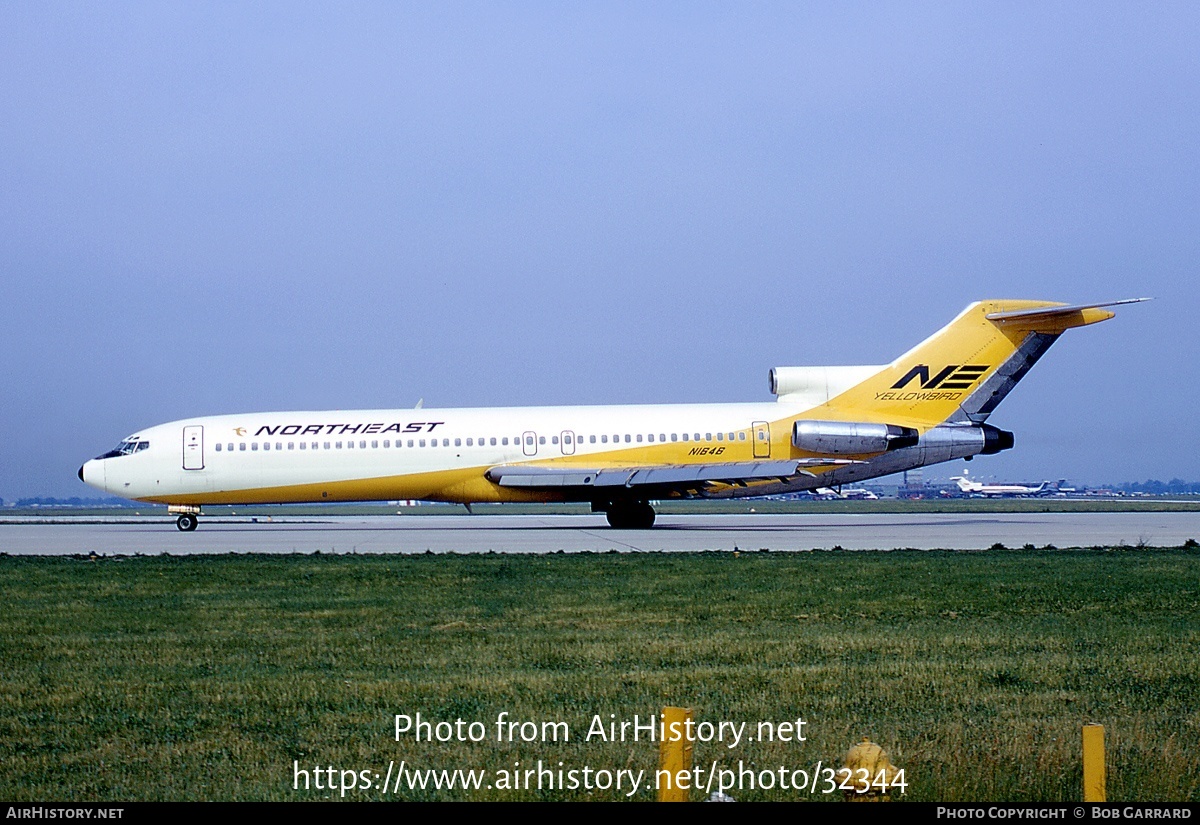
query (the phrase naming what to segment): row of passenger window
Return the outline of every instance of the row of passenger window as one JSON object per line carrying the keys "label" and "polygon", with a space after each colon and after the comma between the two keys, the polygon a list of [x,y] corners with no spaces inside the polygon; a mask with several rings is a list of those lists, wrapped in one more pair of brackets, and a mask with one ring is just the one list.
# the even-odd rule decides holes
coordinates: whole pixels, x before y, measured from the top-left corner
{"label": "row of passenger window", "polygon": [[[404,440],[378,440],[306,442],[261,442],[262,451],[337,449],[369,449],[380,449],[400,448],[405,446]],[[698,433],[686,433],[656,434],[615,434],[611,436],[611,443],[656,443],[700,441],[747,441],[746,432],[711,433]],[[406,443],[407,448],[444,447],[462,447],[465,439],[457,438],[408,439]],[[585,436],[563,433],[561,445],[610,443],[610,435],[604,434]],[[510,437],[467,437],[464,446],[509,446]],[[534,446],[534,434],[511,438],[512,446],[522,446],[522,438],[526,447]],[[240,451],[259,451],[260,442],[237,442],[236,449]],[[235,443],[215,443],[215,451],[235,451]],[[560,445],[560,436],[549,436],[550,444]],[[544,446],[547,442],[547,436],[538,436],[537,443]]]}

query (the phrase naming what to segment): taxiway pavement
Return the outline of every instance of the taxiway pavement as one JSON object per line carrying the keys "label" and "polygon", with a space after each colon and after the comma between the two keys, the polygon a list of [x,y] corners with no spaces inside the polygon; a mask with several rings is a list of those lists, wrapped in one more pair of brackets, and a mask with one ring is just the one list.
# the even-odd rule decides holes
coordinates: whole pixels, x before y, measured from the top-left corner
{"label": "taxiway pavement", "polygon": [[204,517],[195,533],[180,533],[168,517],[95,519],[62,517],[50,519],[4,519],[0,524],[0,552],[16,555],[66,555],[75,554],[130,555],[228,553],[526,553],[636,551],[805,551],[817,549],[986,549],[999,542],[1007,547],[1164,546],[1179,546],[1189,538],[1200,540],[1200,512],[1127,513],[784,515],[661,515],[654,530],[611,530],[600,515],[427,515],[248,518]]}

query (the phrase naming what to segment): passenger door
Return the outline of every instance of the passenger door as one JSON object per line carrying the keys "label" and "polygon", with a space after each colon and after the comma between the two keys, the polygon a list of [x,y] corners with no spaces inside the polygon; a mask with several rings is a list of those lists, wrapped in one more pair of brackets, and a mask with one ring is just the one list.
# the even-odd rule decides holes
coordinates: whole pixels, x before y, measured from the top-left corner
{"label": "passenger door", "polygon": [[199,425],[190,425],[183,428],[183,461],[182,465],[184,470],[204,470],[203,438],[203,427]]}
{"label": "passenger door", "polygon": [[760,421],[752,423],[753,437],[753,454],[755,458],[770,458],[771,446],[769,423]]}

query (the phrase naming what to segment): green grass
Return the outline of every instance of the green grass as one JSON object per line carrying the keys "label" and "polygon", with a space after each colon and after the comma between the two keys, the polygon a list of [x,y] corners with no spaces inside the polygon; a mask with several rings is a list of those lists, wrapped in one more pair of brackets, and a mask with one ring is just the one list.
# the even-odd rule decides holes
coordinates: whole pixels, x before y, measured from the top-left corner
{"label": "green grass", "polygon": [[[1080,726],[1089,721],[1107,726],[1109,800],[1200,801],[1200,773],[1192,756],[1200,750],[1200,551],[1180,548],[1053,551],[655,554],[145,557],[98,560],[0,557],[0,797],[13,800],[320,799],[329,792],[293,790],[293,764],[386,772],[390,759],[421,767],[503,769],[515,763],[654,770],[655,743],[582,741],[592,715],[645,716],[668,704],[692,706],[699,721],[807,720],[804,743],[695,744],[697,763],[800,769],[835,763],[864,735],[873,738],[907,774],[909,800],[1077,800],[1081,797]],[[487,723],[489,740],[479,743],[394,741],[393,715],[418,713],[429,719]],[[505,710],[514,720],[567,721],[571,742],[496,743],[492,722]],[[387,799],[610,799],[619,792],[534,791],[390,792]],[[732,790],[737,799],[828,798],[817,793]],[[347,799],[382,798],[383,794],[355,792]]]}

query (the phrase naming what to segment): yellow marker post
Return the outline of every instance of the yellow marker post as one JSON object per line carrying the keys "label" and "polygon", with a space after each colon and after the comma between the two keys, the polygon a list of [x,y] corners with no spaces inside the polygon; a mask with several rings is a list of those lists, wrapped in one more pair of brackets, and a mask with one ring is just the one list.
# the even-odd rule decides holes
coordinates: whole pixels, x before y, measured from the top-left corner
{"label": "yellow marker post", "polygon": [[1082,728],[1083,766],[1083,802],[1106,802],[1106,787],[1104,740],[1104,726],[1096,724],[1088,724]]}
{"label": "yellow marker post", "polygon": [[[658,802],[688,802],[690,783],[680,787],[678,781],[682,774],[691,771],[693,756],[693,742],[683,734],[692,727],[686,723],[694,719],[694,714],[691,708],[667,707],[663,709],[662,730],[666,731],[659,744],[659,765],[660,775],[658,795]],[[672,741],[674,734],[678,734],[678,738]],[[691,783],[690,775],[685,781]]]}

